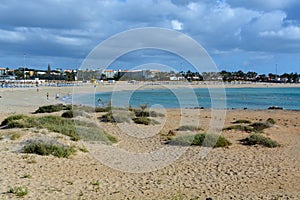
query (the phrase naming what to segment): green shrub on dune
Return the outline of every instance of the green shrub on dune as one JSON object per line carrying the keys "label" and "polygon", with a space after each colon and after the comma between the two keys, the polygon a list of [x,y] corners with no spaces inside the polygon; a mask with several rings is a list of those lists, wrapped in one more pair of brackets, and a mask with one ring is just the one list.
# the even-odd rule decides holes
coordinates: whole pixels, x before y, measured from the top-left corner
{"label": "green shrub on dune", "polygon": [[272,126],[268,123],[264,122],[257,122],[253,123],[249,126],[253,127],[253,128],[256,132],[260,132],[267,128],[269,128]]}
{"label": "green shrub on dune", "polygon": [[266,137],[261,134],[252,134],[252,135],[240,141],[244,144],[247,145],[261,145],[267,147],[272,148],[280,146],[281,145],[277,142]]}
{"label": "green shrub on dune", "polygon": [[95,112],[108,112],[112,110],[112,107],[108,106],[110,107],[97,107],[95,108]]}
{"label": "green shrub on dune", "polygon": [[7,117],[1,124],[5,124],[5,129],[14,128],[34,128],[32,127],[40,128],[44,128],[50,131],[60,133],[64,135],[69,136],[71,140],[76,141],[80,139],[87,140],[102,141],[107,144],[109,144],[117,142],[117,139],[110,135],[104,131],[94,123],[90,122],[75,120],[75,121],[58,116],[49,115],[47,116],[36,117],[36,116],[32,117],[20,115]]}
{"label": "green shrub on dune", "polygon": [[192,125],[184,125],[180,126],[180,127],[175,130],[177,131],[197,131],[202,130],[200,127]]}
{"label": "green shrub on dune", "polygon": [[67,111],[62,114],[63,119],[64,118],[73,118],[74,116],[74,112],[71,110],[69,110]]}
{"label": "green shrub on dune", "polygon": [[99,120],[103,122],[120,123],[129,123],[131,119],[132,115],[131,113],[128,113],[128,111],[109,111],[107,114],[103,115],[98,119],[101,119]]}
{"label": "green shrub on dune", "polygon": [[277,123],[276,122],[273,118],[269,118],[265,121],[268,123],[273,125]]}
{"label": "green shrub on dune", "polygon": [[61,117],[57,116],[47,116],[43,117],[37,118],[32,121],[35,121],[37,123],[36,127],[43,128],[45,128],[51,131],[60,133],[64,135],[68,136],[72,139],[70,140],[78,141],[80,138],[76,131],[76,128],[74,122],[71,120],[65,119]]}
{"label": "green shrub on dune", "polygon": [[160,123],[155,120],[151,119],[147,117],[137,117],[132,119],[136,124],[151,125],[159,124]]}
{"label": "green shrub on dune", "polygon": [[45,117],[36,118],[32,120],[36,123],[36,127],[43,128],[45,128],[51,131],[60,133],[64,135],[68,136],[72,139],[70,140],[78,141],[80,138],[76,131],[76,128],[73,121],[65,119],[61,118],[63,117],[55,116],[43,116]]}
{"label": "green shrub on dune", "polygon": [[151,125],[160,124],[156,121],[148,117],[164,117],[165,115],[161,113],[158,113],[154,111],[149,111],[149,109],[147,109],[148,105],[144,104],[140,105],[140,108],[132,108],[130,105],[129,108],[112,107],[111,104],[107,107],[102,107],[96,108],[96,112],[107,112],[107,113],[98,118],[101,122],[120,123],[131,123],[132,121],[137,124],[141,124],[148,125],[153,124]]}
{"label": "green shrub on dune", "polygon": [[[16,117],[18,118],[13,117],[9,119],[5,119],[2,123],[7,120],[6,128],[31,128],[35,127],[40,128],[45,128],[51,131],[61,133],[61,134],[69,136],[72,140],[76,141],[79,140],[79,136],[76,133],[76,129],[73,122],[71,121],[58,116],[45,116],[41,117]],[[11,119],[13,118],[14,120]]]}
{"label": "green shrub on dune", "polygon": [[231,123],[235,124],[239,124],[246,123],[244,124],[249,124],[252,122],[250,120],[243,119],[237,120]]}
{"label": "green shrub on dune", "polygon": [[57,112],[63,110],[71,110],[72,108],[72,106],[70,105],[57,104],[55,105],[49,105],[40,107],[34,112],[35,114],[38,113],[48,113]]}
{"label": "green shrub on dune", "polygon": [[246,126],[244,125],[239,125],[242,123],[251,123],[250,121],[246,120],[238,120],[231,123],[235,124],[237,125],[230,126],[222,129],[225,130],[236,130],[248,132],[261,132],[265,129],[269,128],[274,124],[276,123],[274,119],[270,118],[269,118],[265,121],[267,122],[255,122]]}
{"label": "green shrub on dune", "polygon": [[226,131],[227,130],[235,130],[249,132],[254,132],[255,130],[254,128],[250,126],[238,125],[232,125],[234,126],[230,126],[222,129]]}
{"label": "green shrub on dune", "polygon": [[27,116],[23,115],[19,114],[21,115],[12,115],[3,120],[0,126],[5,126],[12,122],[13,121],[19,120],[25,118],[27,118]]}
{"label": "green shrub on dune", "polygon": [[164,117],[165,115],[161,113],[159,113],[155,111],[151,111],[139,109],[131,109],[131,111],[133,111],[136,117]]}
{"label": "green shrub on dune", "polygon": [[174,138],[170,138],[170,140],[166,141],[166,144],[173,145],[185,146],[189,146],[192,145],[193,140],[194,140],[196,135],[182,135],[184,136],[179,136]]}
{"label": "green shrub on dune", "polygon": [[214,148],[221,147],[226,147],[232,145],[230,144],[232,143],[222,136],[221,136],[214,134],[208,134],[203,133],[201,134],[189,135],[185,135],[177,137],[171,140],[167,141],[167,144],[174,145],[178,145],[185,146],[194,145],[198,146],[211,147],[213,146]]}

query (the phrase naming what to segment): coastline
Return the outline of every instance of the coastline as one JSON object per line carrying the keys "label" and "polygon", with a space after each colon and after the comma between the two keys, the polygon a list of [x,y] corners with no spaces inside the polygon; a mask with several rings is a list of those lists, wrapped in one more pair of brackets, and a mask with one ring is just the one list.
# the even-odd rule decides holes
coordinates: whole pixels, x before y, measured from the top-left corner
{"label": "coastline", "polygon": [[[101,98],[104,102],[108,102],[109,95],[110,92],[129,91],[129,93],[125,92],[121,93],[115,93],[115,106],[121,105],[121,108],[124,104],[117,98],[128,98],[128,95],[132,95],[130,101],[130,105],[136,108],[141,104],[147,104],[151,105],[160,104],[158,99],[160,99],[154,91],[161,92],[162,100],[163,103],[161,105],[165,108],[185,108],[211,109],[210,97],[214,97],[215,103],[223,99],[230,98],[226,102],[223,107],[215,107],[216,109],[220,109],[224,108],[228,110],[233,109],[265,110],[274,108],[275,109],[300,110],[300,104],[297,103],[299,98],[287,96],[290,94],[294,94],[295,91],[298,95],[297,89],[300,89],[300,85],[293,85],[293,87],[285,87],[289,85],[281,85],[280,87],[276,84],[272,84],[267,87],[258,84],[252,85],[245,85],[236,87],[217,84],[205,85],[154,85],[147,83],[134,84],[134,85],[126,83],[119,83],[121,84],[98,86],[94,90],[89,92],[91,94],[98,94],[97,98]],[[188,98],[185,98],[186,93],[183,91],[191,91],[194,89],[195,95],[200,97],[198,104],[190,102]],[[76,90],[76,95],[83,95],[88,92],[74,89]],[[169,101],[167,102],[163,96],[169,96]],[[279,93],[272,98],[271,97],[273,92]],[[80,98],[74,97],[77,101],[82,102]],[[179,98],[182,104],[178,105],[177,101]],[[138,101],[146,98],[149,101]],[[190,90],[174,90],[177,89],[183,89],[186,88]],[[130,94],[131,90],[136,92]],[[257,90],[247,90],[252,88]],[[290,90],[285,90],[284,88],[292,89]],[[145,93],[142,91],[147,91],[150,93]],[[270,104],[273,100],[275,104]],[[262,99],[266,99],[266,101],[262,101]],[[259,105],[255,105],[257,101]],[[225,91],[222,92],[224,87]],[[102,95],[101,93],[107,93]]]}
{"label": "coastline", "polygon": [[[96,92],[105,92],[131,90],[141,89],[145,88],[150,89],[169,89],[186,88],[184,87],[193,88],[223,88],[223,86],[226,88],[296,88],[300,88],[300,84],[285,84],[275,83],[239,84],[232,84],[228,85],[226,84],[222,85],[218,84],[206,84],[208,85],[200,84],[178,84],[164,84],[154,85],[150,83],[143,83],[131,84],[127,82],[118,82],[115,84],[99,84],[95,86],[94,84],[85,84],[80,86],[54,87],[42,86],[44,87],[40,87],[38,92],[36,87],[24,88],[0,88],[0,101],[2,108],[0,111],[1,115],[8,113],[29,113],[41,106],[59,103],[66,103],[60,99],[55,99],[55,95],[58,93],[61,97],[68,96],[73,94],[92,94]],[[46,99],[46,95],[47,91],[49,94],[49,100]]]}

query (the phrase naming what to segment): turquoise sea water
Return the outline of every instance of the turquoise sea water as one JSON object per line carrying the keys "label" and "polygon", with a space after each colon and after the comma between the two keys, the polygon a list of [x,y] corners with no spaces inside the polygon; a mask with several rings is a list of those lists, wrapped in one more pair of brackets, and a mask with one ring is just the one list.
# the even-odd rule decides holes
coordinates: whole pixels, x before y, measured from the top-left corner
{"label": "turquoise sea water", "polygon": [[252,109],[266,109],[271,106],[278,106],[290,110],[300,110],[300,88],[235,88],[217,89],[197,88],[195,89],[182,88],[178,89],[147,89],[130,91],[107,92],[94,94],[74,96],[73,99],[74,103],[89,104],[95,103],[97,106],[99,98],[105,104],[111,100],[114,107],[115,106],[127,107],[130,105],[133,107],[138,107],[142,104],[147,104],[149,108],[152,106],[168,108],[189,108],[200,107],[209,108],[213,107],[216,108],[241,109],[245,108]]}

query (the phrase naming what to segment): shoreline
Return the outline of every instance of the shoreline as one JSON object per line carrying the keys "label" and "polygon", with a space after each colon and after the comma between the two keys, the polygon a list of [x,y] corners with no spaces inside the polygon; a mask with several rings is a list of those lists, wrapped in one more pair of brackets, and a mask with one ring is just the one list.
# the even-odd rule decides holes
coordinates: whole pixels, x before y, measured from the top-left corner
{"label": "shoreline", "polygon": [[[217,94],[219,89],[223,89],[222,85],[212,85],[210,87],[203,85],[161,85],[137,84],[131,84],[119,83],[121,84],[98,86],[94,89],[86,90],[74,89],[76,95],[78,96],[88,94],[92,95],[99,94],[101,99],[107,102],[107,98],[105,95],[101,97],[102,94],[108,94],[114,92],[119,92],[129,91],[129,93],[132,91],[149,91],[162,90],[165,92],[163,94],[169,95],[169,92],[166,92],[166,90],[179,89],[185,89],[183,88],[192,89],[207,89],[213,94]],[[280,88],[278,89],[289,88],[300,88],[300,84],[292,87],[283,87],[283,85],[279,88],[277,84],[273,84],[266,87],[261,86],[263,85],[251,85],[251,87],[248,85],[242,85],[246,87],[224,87],[225,91],[226,106],[223,108],[227,110],[241,109],[258,110],[272,110],[272,106],[274,110],[278,109],[291,110],[300,110],[299,104],[286,104],[278,101],[273,104],[271,104],[268,102],[263,105],[257,106],[254,104],[249,103],[249,98],[252,99],[247,94],[242,92],[241,95],[244,95],[245,98],[241,99],[235,95],[237,101],[235,102],[227,99],[227,95],[231,96],[239,89],[244,89],[250,88],[259,89],[273,89]],[[194,109],[192,108],[201,109],[211,109],[210,105],[205,99],[203,103],[195,104],[196,108],[192,104],[188,105],[188,104],[182,106],[173,104],[168,106],[164,104],[164,108],[177,108]],[[133,101],[131,106],[135,107],[139,106],[136,101]],[[149,94],[150,101],[145,103],[151,104],[156,102],[151,100],[151,94]],[[125,96],[127,98],[126,92],[124,94],[120,93],[120,96],[116,96],[119,97]],[[144,97],[144,94],[139,94],[139,99]],[[261,99],[268,96],[262,95]],[[203,94],[200,90],[198,94]],[[279,95],[278,98],[284,98]],[[129,107],[125,105],[120,107]],[[261,97],[257,96],[256,100]],[[245,102],[245,106],[241,104]],[[260,91],[257,92],[264,92],[264,90]],[[237,89],[237,90],[230,90],[232,89]],[[75,95],[75,100],[77,98]],[[223,109],[222,107],[218,109]],[[253,92],[250,94],[253,95]],[[246,91],[242,90],[240,91]],[[213,92],[216,91],[216,93]]]}
{"label": "shoreline", "polygon": [[[100,92],[125,91],[140,89],[171,89],[188,87],[197,88],[207,88],[207,85],[166,85],[130,84],[126,82],[121,82],[121,83],[106,85],[97,85],[96,87],[92,84],[86,84],[81,86],[61,87],[39,87],[39,92],[36,87],[28,88],[0,88],[0,102],[2,105],[1,114],[10,113],[16,113],[29,112],[41,106],[46,105],[61,103],[66,103],[62,98],[68,96],[75,94],[92,94]],[[300,84],[291,85],[271,84],[266,85],[264,84],[252,84],[248,85],[233,85],[238,87],[224,87],[227,88],[267,88],[300,88]],[[228,108],[225,110],[242,110],[245,108],[236,108]],[[268,110],[268,107],[262,109],[256,109],[246,108],[249,110]],[[59,99],[55,99],[55,95],[58,93],[60,97]],[[49,98],[47,101],[46,96],[47,91],[49,94]],[[287,109],[283,107],[284,110],[299,110],[297,109]],[[204,107],[204,109],[209,109],[211,108]],[[272,106],[280,106],[278,105],[269,105]]]}
{"label": "shoreline", "polygon": [[[118,85],[137,86],[143,86],[141,85],[147,86],[158,87],[162,86],[181,87],[187,87],[185,86],[194,87],[211,87],[215,86],[216,87],[223,86],[226,88],[240,88],[247,87],[251,88],[260,87],[264,88],[273,87],[279,87],[277,88],[286,87],[300,87],[300,83],[285,83],[263,82],[252,82],[234,81],[234,82],[204,81],[184,82],[178,81],[179,82],[173,81],[153,81],[155,82],[147,81],[137,81],[133,83],[129,83],[128,81],[117,81],[114,83],[106,83],[108,82],[100,83],[87,83],[77,82],[66,84],[56,84],[48,85],[50,84],[39,85],[38,88],[54,88],[77,87],[84,87],[97,85],[98,86],[102,86],[108,88],[114,87]],[[36,84],[22,84],[24,85],[7,84],[9,85],[0,87],[0,90],[11,89],[28,89],[37,88]]]}

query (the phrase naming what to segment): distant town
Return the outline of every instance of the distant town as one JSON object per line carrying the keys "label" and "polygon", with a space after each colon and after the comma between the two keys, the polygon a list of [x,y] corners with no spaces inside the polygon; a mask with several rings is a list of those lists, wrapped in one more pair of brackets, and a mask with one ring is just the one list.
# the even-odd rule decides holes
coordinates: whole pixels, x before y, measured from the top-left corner
{"label": "distant town", "polygon": [[93,69],[64,70],[60,68],[51,69],[49,64],[46,70],[41,70],[26,68],[10,69],[7,67],[0,68],[0,82],[4,83],[7,82],[47,82],[60,81],[69,82],[80,81],[84,82],[113,81],[185,81],[189,82],[200,81],[223,81],[228,82],[237,81],[260,82],[294,83],[300,83],[300,75],[296,73],[285,73],[280,75],[271,73],[267,74],[260,74],[251,71],[247,72],[240,71],[230,72],[224,70],[220,72],[193,72],[189,70],[188,71],[174,72],[175,71],[166,72],[158,70],[152,70],[148,69],[140,70],[124,70],[102,69],[101,70]]}

